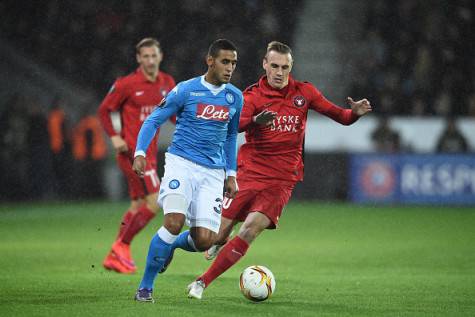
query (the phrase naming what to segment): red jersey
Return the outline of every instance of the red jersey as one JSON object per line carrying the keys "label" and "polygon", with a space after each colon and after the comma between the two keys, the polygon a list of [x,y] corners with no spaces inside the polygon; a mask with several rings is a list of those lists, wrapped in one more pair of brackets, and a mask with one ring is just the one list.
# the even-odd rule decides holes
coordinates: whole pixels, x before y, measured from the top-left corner
{"label": "red jersey", "polygon": [[[245,131],[246,143],[241,146],[238,157],[238,176],[248,180],[257,180],[267,182],[286,182],[290,184],[303,180],[303,161],[302,157],[306,123],[308,110],[311,109],[325,115],[338,122],[345,125],[351,124],[359,118],[350,109],[344,109],[335,105],[329,101],[310,83],[297,81],[289,76],[289,84],[284,88],[280,90],[270,87],[265,76],[244,91],[244,104],[240,119],[239,132]],[[252,117],[265,110],[278,112],[271,126],[264,126],[253,123]]]}
{"label": "red jersey", "polygon": [[[113,127],[110,115],[111,112],[119,112],[120,114],[122,128],[120,134],[127,144],[131,156],[135,150],[137,137],[142,124],[146,118],[156,107],[167,94],[176,85],[172,76],[160,71],[154,83],[147,79],[139,67],[136,71],[124,77],[117,79],[99,107],[98,114],[100,120],[107,134],[111,137],[118,134]],[[157,141],[159,132],[158,130],[147,151],[147,157],[155,161],[158,150]]]}

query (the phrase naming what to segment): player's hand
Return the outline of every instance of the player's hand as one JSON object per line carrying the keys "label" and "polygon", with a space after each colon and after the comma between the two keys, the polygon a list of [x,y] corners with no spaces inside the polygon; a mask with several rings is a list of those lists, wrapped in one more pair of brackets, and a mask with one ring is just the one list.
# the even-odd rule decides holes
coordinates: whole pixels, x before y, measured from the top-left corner
{"label": "player's hand", "polygon": [[146,160],[144,156],[140,155],[136,157],[135,158],[133,163],[133,167],[132,167],[135,173],[141,177],[145,176],[144,175],[146,164]]}
{"label": "player's hand", "polygon": [[236,181],[236,177],[232,176],[228,176],[225,181],[225,197],[232,199],[234,199],[239,189]]}
{"label": "player's hand", "polygon": [[347,97],[347,101],[349,105],[350,105],[353,112],[355,114],[359,116],[363,116],[372,111],[372,108],[370,103],[367,99],[363,99],[355,102],[351,97]]}
{"label": "player's hand", "polygon": [[266,110],[264,110],[252,118],[254,122],[260,125],[265,125],[267,126],[272,124],[277,114],[277,112]]}
{"label": "player's hand", "polygon": [[128,151],[128,147],[125,141],[121,136],[117,135],[111,137],[111,141],[114,148],[116,152],[120,153],[122,152],[126,152]]}

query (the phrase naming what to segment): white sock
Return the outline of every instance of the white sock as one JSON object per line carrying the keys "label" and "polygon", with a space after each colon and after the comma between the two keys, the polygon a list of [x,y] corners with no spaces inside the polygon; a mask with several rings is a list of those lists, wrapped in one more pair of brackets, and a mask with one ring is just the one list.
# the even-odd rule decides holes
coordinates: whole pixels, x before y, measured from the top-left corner
{"label": "white sock", "polygon": [[165,242],[169,244],[173,244],[173,242],[177,239],[178,235],[174,235],[169,232],[164,226],[163,226],[158,229],[157,233],[160,238],[161,239]]}

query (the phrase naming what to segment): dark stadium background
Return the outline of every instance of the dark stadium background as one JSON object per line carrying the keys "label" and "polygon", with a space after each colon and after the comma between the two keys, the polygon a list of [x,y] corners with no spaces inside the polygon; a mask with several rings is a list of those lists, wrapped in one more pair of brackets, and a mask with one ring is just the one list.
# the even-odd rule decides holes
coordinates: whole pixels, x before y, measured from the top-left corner
{"label": "dark stadium background", "polygon": [[[350,196],[350,153],[434,153],[454,150],[437,147],[436,139],[441,137],[446,120],[455,119],[462,127],[462,137],[467,145],[455,149],[456,153],[473,151],[475,146],[473,125],[475,116],[474,44],[474,6],[472,1],[321,1],[285,0],[213,1],[204,0],[158,1],[45,1],[38,2],[2,1],[0,28],[1,57],[0,120],[2,128],[0,166],[1,171],[0,196],[1,201],[77,199],[122,199],[126,197],[124,183],[115,168],[112,151],[108,155],[95,159],[75,154],[79,121],[87,115],[94,115],[99,103],[115,79],[135,69],[134,44],[143,37],[152,36],[160,39],[165,56],[161,68],[180,81],[205,72],[204,57],[208,44],[216,38],[225,37],[235,42],[239,49],[239,64],[232,81],[242,90],[262,76],[261,61],[267,43],[272,40],[279,40],[293,46],[295,60],[294,77],[314,83],[328,98],[343,106],[346,96],[370,99],[375,114],[358,122],[352,131],[334,124],[332,131],[318,126],[307,130],[307,142],[310,138],[317,146],[308,146],[306,152],[306,180],[295,190],[294,199],[348,200]],[[66,113],[65,123],[68,134],[64,140],[64,150],[61,156],[51,154],[47,124],[53,107],[63,108]],[[433,144],[421,149],[399,127],[408,122],[420,139],[426,134]],[[168,144],[173,127],[165,127],[161,141],[162,155]],[[333,132],[350,131],[343,146]],[[434,133],[421,128],[421,122],[434,122]],[[380,125],[376,137],[371,134],[384,119],[390,126]],[[318,123],[321,117],[310,113],[310,119]],[[359,136],[359,141],[352,142],[350,135]],[[318,147],[325,139],[330,146]]]}

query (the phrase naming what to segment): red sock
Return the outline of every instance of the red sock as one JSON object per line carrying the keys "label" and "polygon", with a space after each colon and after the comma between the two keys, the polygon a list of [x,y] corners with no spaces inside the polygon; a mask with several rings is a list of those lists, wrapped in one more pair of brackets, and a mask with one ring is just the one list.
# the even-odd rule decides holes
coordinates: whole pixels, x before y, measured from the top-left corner
{"label": "red sock", "polygon": [[131,219],[129,225],[125,229],[121,239],[123,243],[129,244],[137,233],[141,231],[146,225],[155,215],[144,203],[136,212]]}
{"label": "red sock", "polygon": [[125,230],[130,222],[133,215],[134,215],[129,209],[123,216],[119,229],[119,231],[116,239],[119,239],[124,234]]}
{"label": "red sock", "polygon": [[205,284],[207,286],[215,279],[222,274],[242,258],[245,254],[249,248],[249,244],[238,236],[236,236],[228,242],[218,254],[215,260],[206,272],[198,278],[202,280]]}

